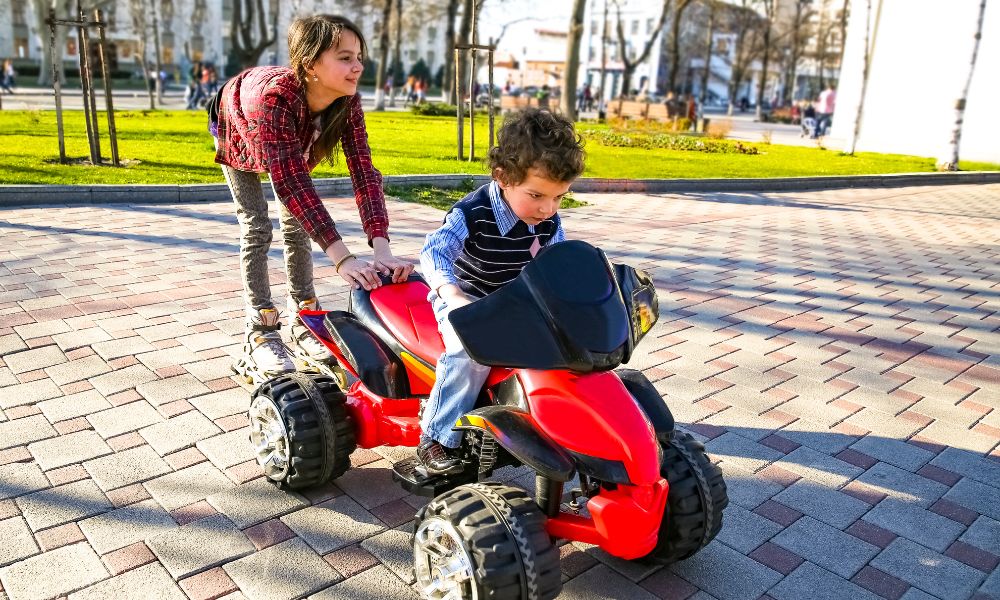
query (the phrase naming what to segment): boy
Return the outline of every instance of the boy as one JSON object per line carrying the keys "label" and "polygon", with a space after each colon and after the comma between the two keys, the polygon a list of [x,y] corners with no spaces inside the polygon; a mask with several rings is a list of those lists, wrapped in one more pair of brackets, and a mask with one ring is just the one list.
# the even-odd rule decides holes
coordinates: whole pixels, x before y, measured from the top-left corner
{"label": "boy", "polygon": [[507,117],[498,134],[498,144],[490,151],[489,160],[493,181],[473,192],[453,206],[441,227],[427,236],[421,255],[422,270],[431,288],[430,298],[446,350],[437,363],[436,379],[421,418],[422,436],[416,456],[427,476],[459,472],[463,466],[453,450],[460,445],[462,433],[451,429],[459,417],[473,408],[491,368],[471,361],[447,318],[448,312],[496,291],[515,278],[542,246],[563,241],[564,235],[557,212],[561,199],[584,168],[584,154],[581,142],[569,120],[544,110],[529,109]]}

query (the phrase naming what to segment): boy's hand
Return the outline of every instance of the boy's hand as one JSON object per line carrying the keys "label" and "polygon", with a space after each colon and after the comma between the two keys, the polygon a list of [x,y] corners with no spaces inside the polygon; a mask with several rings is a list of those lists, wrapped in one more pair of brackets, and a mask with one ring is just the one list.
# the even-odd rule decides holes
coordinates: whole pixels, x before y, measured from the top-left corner
{"label": "boy's hand", "polygon": [[445,301],[449,309],[455,309],[470,304],[473,300],[464,293],[457,285],[451,284],[446,284],[439,287],[437,291],[439,297]]}

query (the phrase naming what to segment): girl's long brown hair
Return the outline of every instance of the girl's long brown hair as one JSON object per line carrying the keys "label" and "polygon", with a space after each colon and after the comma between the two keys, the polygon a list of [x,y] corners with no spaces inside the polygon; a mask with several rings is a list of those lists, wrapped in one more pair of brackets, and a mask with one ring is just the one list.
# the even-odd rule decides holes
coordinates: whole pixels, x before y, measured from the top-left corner
{"label": "girl's long brown hair", "polygon": [[[356,35],[360,42],[362,57],[366,58],[368,54],[366,42],[360,30],[353,22],[342,16],[322,14],[295,20],[288,29],[288,44],[290,64],[304,88],[308,77],[307,68],[317,61],[322,53],[340,45],[341,35],[344,30],[350,31]],[[320,135],[313,145],[312,152],[317,156],[325,158],[332,166],[335,162],[337,147],[347,127],[348,108],[351,97],[347,96],[337,99],[320,114]]]}

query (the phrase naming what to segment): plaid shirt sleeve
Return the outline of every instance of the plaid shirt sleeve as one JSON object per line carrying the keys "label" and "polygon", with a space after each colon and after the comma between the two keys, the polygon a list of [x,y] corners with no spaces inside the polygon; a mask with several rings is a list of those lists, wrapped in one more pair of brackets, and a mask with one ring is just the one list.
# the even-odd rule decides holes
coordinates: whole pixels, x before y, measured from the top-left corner
{"label": "plaid shirt sleeve", "polygon": [[352,181],[362,226],[367,235],[370,246],[374,237],[383,237],[388,239],[388,217],[383,188],[382,174],[373,166],[360,97],[360,93],[351,99],[348,126],[341,141],[348,168]]}
{"label": "plaid shirt sleeve", "polygon": [[312,238],[325,251],[328,246],[341,239],[332,218],[319,197],[311,178],[309,165],[304,155],[298,131],[298,113],[282,93],[264,94],[261,104],[261,117],[258,121],[259,137],[265,160],[278,198]]}

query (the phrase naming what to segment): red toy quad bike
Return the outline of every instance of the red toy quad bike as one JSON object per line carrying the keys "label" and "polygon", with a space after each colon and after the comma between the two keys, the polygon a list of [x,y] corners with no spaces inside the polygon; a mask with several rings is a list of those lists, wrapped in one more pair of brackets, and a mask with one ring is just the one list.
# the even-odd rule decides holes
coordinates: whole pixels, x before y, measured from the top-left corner
{"label": "red toy quad bike", "polygon": [[[709,461],[702,445],[684,433],[675,433],[673,418],[654,386],[638,371],[617,369],[657,319],[656,294],[648,275],[624,265],[612,265],[602,251],[577,240],[544,248],[513,282],[491,295],[448,315],[471,358],[493,368],[476,408],[459,419],[454,428],[466,431],[461,448],[463,472],[427,478],[410,458],[393,465],[393,476],[406,490],[434,498],[416,515],[413,543],[418,590],[427,598],[554,598],[561,588],[557,538],[593,543],[616,557],[668,563],[687,558],[710,542],[720,530],[728,497],[720,468]],[[323,483],[346,472],[354,447],[417,446],[420,434],[418,412],[435,379],[435,362],[444,350],[423,280],[414,274],[408,282],[352,292],[348,311],[302,313],[303,322],[333,351],[337,365],[315,365],[323,374],[296,373],[268,380],[254,393],[250,407],[251,438],[267,477],[282,487],[300,488]],[[536,472],[535,497],[516,487],[485,481],[496,468],[523,464]],[[579,479],[568,503],[562,504],[564,483]]]}

